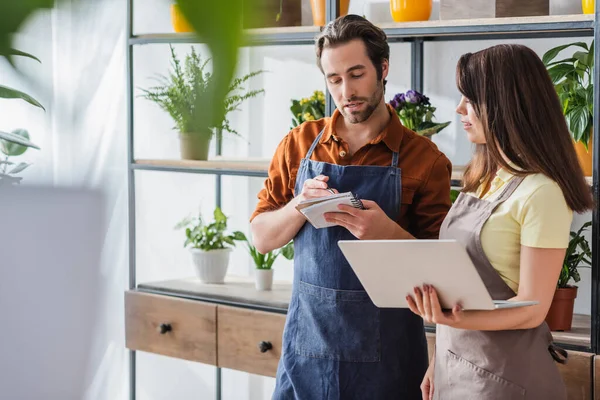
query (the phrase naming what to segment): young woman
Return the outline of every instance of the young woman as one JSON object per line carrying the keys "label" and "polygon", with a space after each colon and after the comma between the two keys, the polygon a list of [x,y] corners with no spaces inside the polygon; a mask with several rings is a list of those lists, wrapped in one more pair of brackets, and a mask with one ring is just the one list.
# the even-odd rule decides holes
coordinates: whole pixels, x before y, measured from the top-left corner
{"label": "young woman", "polygon": [[450,313],[442,310],[434,287],[425,285],[407,296],[411,310],[437,326],[435,354],[421,386],[424,399],[490,399],[567,399],[566,391],[555,362],[563,351],[552,345],[552,336],[544,320],[552,300],[568,241],[573,212],[583,212],[592,208],[593,200],[577,159],[556,92],[541,60],[531,49],[518,45],[500,45],[460,57],[455,78],[462,97],[457,109],[470,141],[476,144],[476,152],[465,172],[463,190],[441,226],[440,239],[455,239],[463,244],[494,300],[537,300],[539,305],[489,311],[463,311],[457,304]]}

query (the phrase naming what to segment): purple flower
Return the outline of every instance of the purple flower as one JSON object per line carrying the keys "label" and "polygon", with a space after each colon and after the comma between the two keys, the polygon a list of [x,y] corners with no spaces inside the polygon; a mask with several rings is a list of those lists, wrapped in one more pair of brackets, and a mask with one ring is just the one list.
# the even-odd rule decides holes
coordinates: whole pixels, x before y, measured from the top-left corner
{"label": "purple flower", "polygon": [[394,109],[398,110],[402,108],[406,102],[404,93],[399,93],[394,96],[394,97],[389,103]]}
{"label": "purple flower", "polygon": [[422,95],[419,93],[413,90],[410,90],[406,92],[406,96],[405,97],[407,102],[414,104],[416,104],[420,102]]}

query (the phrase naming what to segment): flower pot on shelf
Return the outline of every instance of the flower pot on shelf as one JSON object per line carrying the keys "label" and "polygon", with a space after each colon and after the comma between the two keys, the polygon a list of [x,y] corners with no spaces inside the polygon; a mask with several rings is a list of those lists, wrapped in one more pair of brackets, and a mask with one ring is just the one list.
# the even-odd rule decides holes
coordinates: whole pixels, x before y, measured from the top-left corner
{"label": "flower pot on shelf", "polygon": [[179,134],[180,141],[180,153],[182,159],[193,160],[208,160],[209,147],[211,142],[211,135],[207,134],[181,133]]}
{"label": "flower pot on shelf", "polygon": [[202,283],[224,283],[224,279],[228,268],[231,250],[230,248],[222,249],[218,249],[206,251],[191,247],[190,252],[197,276]]}
{"label": "flower pot on shelf", "polygon": [[178,33],[192,32],[194,31],[185,18],[176,4],[172,4],[170,7],[171,21],[174,31]]}
{"label": "flower pot on shelf", "polygon": [[390,12],[395,22],[428,21],[431,15],[433,0],[390,0]]}
{"label": "flower pot on shelf", "polygon": [[[316,26],[324,26],[326,18],[325,4],[325,0],[310,0],[311,7],[313,19],[313,24]],[[349,8],[349,0],[340,0],[340,16],[347,15]]]}
{"label": "flower pot on shelf", "polygon": [[577,156],[581,167],[586,177],[592,176],[593,172],[592,158],[592,154],[593,138],[590,134],[590,140],[588,144],[588,149],[586,150],[584,143],[580,142],[575,142],[574,144]]}
{"label": "flower pot on shelf", "polygon": [[440,0],[440,20],[463,19],[506,17],[540,16],[549,15],[549,0],[529,0],[525,1],[521,0]]}
{"label": "flower pot on shelf", "polygon": [[571,329],[572,321],[573,317],[574,303],[577,293],[578,288],[574,285],[569,287],[561,288],[557,288],[555,293],[549,310],[545,320],[551,331],[567,331]]}
{"label": "flower pot on shelf", "polygon": [[594,14],[595,8],[595,1],[593,0],[582,0],[582,10],[584,14]]}
{"label": "flower pot on shelf", "polygon": [[263,291],[268,291],[272,289],[273,280],[273,276],[274,272],[273,269],[255,269],[255,284],[256,290]]}

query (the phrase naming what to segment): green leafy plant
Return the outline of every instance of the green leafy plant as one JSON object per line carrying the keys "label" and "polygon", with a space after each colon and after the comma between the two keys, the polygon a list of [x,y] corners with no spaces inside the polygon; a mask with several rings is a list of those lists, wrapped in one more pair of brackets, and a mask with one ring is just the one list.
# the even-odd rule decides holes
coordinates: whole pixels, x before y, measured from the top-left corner
{"label": "green leafy plant", "polygon": [[[17,143],[13,141],[9,141],[4,139],[0,139],[0,152],[5,155],[5,159],[0,161],[0,186],[7,184],[20,183],[22,177],[15,176],[31,165],[25,162],[21,162],[17,164],[11,161],[11,157],[17,157],[23,154],[27,151],[28,147]],[[10,133],[26,140],[30,139],[27,131],[23,129],[17,129]]]}
{"label": "green leafy plant", "polygon": [[281,248],[272,251],[265,254],[262,254],[257,251],[256,247],[254,247],[242,232],[243,237],[242,241],[245,241],[249,252],[257,269],[270,270],[275,260],[281,255],[285,258],[289,260],[294,259],[294,253],[293,240]]}
{"label": "green leafy plant", "polygon": [[[542,59],[546,67],[558,94],[567,123],[573,139],[577,142],[582,142],[588,150],[593,120],[593,84],[594,46],[593,41],[590,46],[583,42],[577,42],[552,48],[544,54]],[[558,54],[569,47],[577,47],[582,50],[575,51],[570,57],[558,61],[554,61]]]}
{"label": "green leafy plant", "polygon": [[455,189],[451,189],[450,192],[450,199],[452,204],[454,203],[460,194],[460,191]]}
{"label": "green leafy plant", "polygon": [[[0,151],[6,156],[5,160],[0,161],[0,185],[7,183],[19,183],[22,178],[13,175],[22,171],[31,164],[21,163],[15,166],[8,157],[22,155],[29,147],[39,149],[39,147],[30,141],[28,132],[22,129],[18,129],[11,132],[4,132],[0,131]],[[35,99],[26,93],[6,86],[0,85],[0,98],[7,99],[20,99],[45,111],[44,107]],[[33,59],[41,63],[38,58],[28,53],[18,50],[10,48],[7,55],[14,56],[18,56]]]}
{"label": "green leafy plant", "polygon": [[[571,232],[569,244],[565,256],[562,269],[559,278],[557,286],[559,288],[564,288],[569,287],[568,283],[572,278],[574,282],[579,282],[581,278],[578,269],[580,266],[587,267],[591,267],[591,260],[592,254],[589,243],[583,234],[583,232],[591,226],[592,222],[591,221],[586,223],[576,232]],[[587,265],[581,265],[582,263]]]}
{"label": "green leafy plant", "polygon": [[439,132],[450,124],[450,122],[439,123],[433,122],[434,113],[437,109],[432,106],[428,97],[414,90],[410,90],[405,93],[397,93],[389,103],[394,109],[400,120],[405,127],[412,130],[421,136],[430,137]]}
{"label": "green leafy plant", "polygon": [[240,241],[245,240],[245,235],[241,232],[237,231],[229,234],[225,233],[227,226],[227,217],[218,206],[214,211],[213,215],[214,219],[210,224],[205,224],[200,213],[197,217],[190,217],[186,218],[177,224],[175,228],[180,229],[185,228],[185,233],[186,239],[184,243],[184,247],[190,246],[201,250],[206,251],[235,247],[235,241]]}
{"label": "green leafy plant", "polygon": [[212,136],[216,133],[224,131],[239,135],[231,126],[226,116],[231,111],[238,110],[242,102],[259,94],[264,93],[264,89],[246,91],[242,85],[252,78],[258,75],[264,71],[256,71],[239,78],[234,79],[229,86],[224,102],[225,108],[225,116],[218,124],[207,126],[205,122],[199,119],[201,111],[196,108],[199,99],[207,95],[214,75],[206,70],[210,59],[203,60],[192,46],[191,53],[186,55],[184,63],[180,61],[172,46],[170,46],[172,71],[166,76],[161,74],[157,76],[158,85],[147,89],[140,89],[144,93],[140,96],[154,102],[170,115],[175,122],[175,129],[182,133],[188,133]]}
{"label": "green leafy plant", "polygon": [[292,113],[292,129],[306,121],[317,120],[323,118],[325,114],[325,97],[322,91],[317,90],[313,92],[312,96],[305,98],[301,98],[300,100],[292,99],[292,103],[290,110]]}
{"label": "green leafy plant", "polygon": [[[260,9],[258,0],[231,0],[227,2],[213,1],[175,0],[186,20],[194,29],[196,37],[200,39],[207,47],[212,56],[214,76],[205,95],[197,96],[194,108],[198,110],[197,119],[203,127],[215,126],[224,119],[225,111],[224,102],[237,65],[238,49],[244,42],[245,35],[241,21],[243,15],[252,14],[251,18],[260,18]],[[24,0],[20,1],[0,1],[0,55],[12,63],[14,54],[12,48],[12,44],[25,21],[29,19],[38,11],[44,9],[51,9],[60,3],[66,3],[76,5],[77,0]]]}

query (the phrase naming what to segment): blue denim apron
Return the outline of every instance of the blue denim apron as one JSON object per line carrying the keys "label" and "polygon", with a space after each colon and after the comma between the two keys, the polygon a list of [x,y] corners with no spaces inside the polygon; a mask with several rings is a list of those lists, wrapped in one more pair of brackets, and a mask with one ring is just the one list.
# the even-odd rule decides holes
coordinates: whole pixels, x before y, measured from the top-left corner
{"label": "blue denim apron", "polygon": [[[422,319],[406,309],[377,308],[370,299],[337,245],[337,241],[357,239],[346,229],[338,226],[317,230],[307,222],[294,239],[295,249],[293,289],[283,336],[282,355],[278,366],[276,387],[273,396],[275,400],[378,399],[421,399],[420,384],[427,368],[427,348]],[[310,160],[313,151],[323,135],[323,130],[315,140],[300,165],[295,183],[295,194],[301,193],[304,181],[322,174],[329,177],[329,186],[341,192],[351,191],[361,198],[375,201],[391,219],[397,220],[400,208],[401,190],[401,172],[398,168],[398,152],[393,153],[391,166],[343,166]]]}

